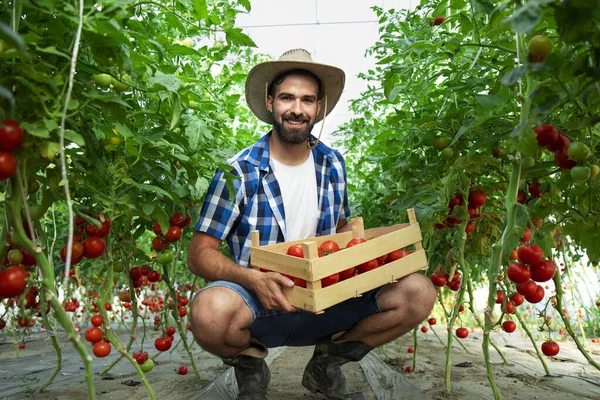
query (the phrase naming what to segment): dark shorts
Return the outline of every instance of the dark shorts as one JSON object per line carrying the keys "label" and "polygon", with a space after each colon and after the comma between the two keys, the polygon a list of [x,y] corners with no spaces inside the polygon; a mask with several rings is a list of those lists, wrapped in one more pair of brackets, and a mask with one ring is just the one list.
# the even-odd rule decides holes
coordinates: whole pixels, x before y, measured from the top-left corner
{"label": "dark shorts", "polygon": [[252,336],[268,348],[283,346],[304,346],[313,345],[320,339],[338,332],[348,330],[361,320],[370,315],[381,311],[376,298],[383,287],[377,288],[365,293],[360,297],[350,299],[326,309],[324,313],[316,314],[305,311],[299,311],[291,313],[279,310],[266,310],[262,305],[254,293],[237,284],[226,281],[214,281],[199,291],[214,287],[226,287],[238,293],[253,313],[253,320],[249,328]]}

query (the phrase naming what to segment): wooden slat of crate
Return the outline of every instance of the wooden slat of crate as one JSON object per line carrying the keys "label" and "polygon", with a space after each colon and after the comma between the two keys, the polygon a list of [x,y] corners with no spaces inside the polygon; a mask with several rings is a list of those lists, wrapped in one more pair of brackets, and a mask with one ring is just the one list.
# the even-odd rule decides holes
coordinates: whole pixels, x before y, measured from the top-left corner
{"label": "wooden slat of crate", "polygon": [[298,287],[288,288],[282,290],[292,305],[298,308],[317,313],[343,301],[357,296],[368,291],[384,285],[384,284],[395,281],[418,270],[427,268],[427,263],[425,251],[421,249],[405,257],[349,279],[339,282],[334,285],[314,291]]}
{"label": "wooden slat of crate", "polygon": [[286,274],[301,278],[306,280],[310,280],[309,266],[310,260],[296,257],[272,251],[266,250],[262,248],[251,248],[251,263],[254,268],[261,268]]}
{"label": "wooden slat of crate", "polygon": [[[330,235],[322,236],[309,239],[314,240],[319,247],[323,242],[329,240],[333,240],[337,243],[342,247],[346,245],[352,238],[352,233],[351,231]],[[269,250],[275,252],[282,253],[286,253],[287,249],[291,246],[297,244],[301,244],[305,243],[308,239],[285,242],[261,246],[260,247],[261,250]]]}
{"label": "wooden slat of crate", "polygon": [[421,241],[422,237],[418,223],[383,235],[358,245],[315,260],[311,260],[311,267],[309,272],[312,272],[310,280],[315,281],[344,270],[361,264],[389,253],[393,251]]}
{"label": "wooden slat of crate", "polygon": [[267,269],[301,278],[310,281],[316,281],[333,274],[353,267],[396,250],[421,241],[422,237],[419,225],[398,224],[392,227],[378,228],[366,231],[365,236],[372,238],[364,243],[329,255],[325,257],[310,260],[291,257],[274,250],[286,251],[293,243],[286,243],[281,249],[272,245],[251,248],[251,262],[253,267]]}
{"label": "wooden slat of crate", "polygon": [[[340,247],[344,247],[353,237],[351,231],[312,238],[316,243],[318,247],[324,242],[328,240],[334,240]],[[365,231],[365,239],[368,240],[410,226],[410,224],[397,224],[392,226],[375,228],[369,229]],[[302,244],[307,242],[307,238],[295,241],[285,242],[268,245],[260,246],[261,250],[268,250],[280,253],[285,253],[289,247],[295,244]]]}

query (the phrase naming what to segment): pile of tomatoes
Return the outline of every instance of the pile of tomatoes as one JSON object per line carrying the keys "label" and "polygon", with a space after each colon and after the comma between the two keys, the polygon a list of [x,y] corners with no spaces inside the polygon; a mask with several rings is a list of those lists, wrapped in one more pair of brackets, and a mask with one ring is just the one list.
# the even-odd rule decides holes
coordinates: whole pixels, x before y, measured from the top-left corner
{"label": "pile of tomatoes", "polygon": [[[370,271],[390,262],[395,261],[408,255],[414,252],[413,250],[399,249],[392,252],[339,272],[326,277],[321,280],[321,285],[323,288],[353,277],[360,274]],[[318,254],[320,258],[337,252],[344,249],[339,246],[334,240],[325,240],[318,248]],[[289,247],[286,254],[295,257],[304,258],[304,252],[301,244],[296,244]],[[366,242],[364,238],[352,238],[346,245],[345,250]],[[295,282],[296,286],[306,288],[306,280],[284,274],[282,274]],[[260,269],[264,272],[270,272],[265,269]]]}

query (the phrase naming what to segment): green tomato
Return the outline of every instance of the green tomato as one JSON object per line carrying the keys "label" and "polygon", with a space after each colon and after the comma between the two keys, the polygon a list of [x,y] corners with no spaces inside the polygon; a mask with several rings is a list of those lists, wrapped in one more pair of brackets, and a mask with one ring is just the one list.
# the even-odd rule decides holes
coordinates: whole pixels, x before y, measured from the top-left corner
{"label": "green tomato", "polygon": [[33,180],[29,182],[28,192],[29,194],[33,194],[37,192],[39,190],[40,186],[38,181],[34,180]]}
{"label": "green tomato", "polygon": [[181,40],[180,44],[183,46],[190,48],[192,48],[194,45],[193,39],[189,38],[191,37],[187,37],[182,40]]}
{"label": "green tomato", "polygon": [[438,137],[434,140],[433,145],[437,150],[442,150],[446,148],[450,145],[451,141],[450,139],[442,137]]}
{"label": "green tomato", "polygon": [[569,146],[567,150],[567,154],[570,159],[577,162],[584,161],[591,155],[591,151],[584,143],[580,142],[572,142]]}
{"label": "green tomato", "polygon": [[38,204],[30,204],[29,209],[30,215],[32,220],[38,220],[43,217],[46,212],[47,208],[42,205]]}
{"label": "green tomato", "polygon": [[579,182],[586,181],[590,178],[591,174],[591,171],[589,167],[585,166],[575,166],[570,170],[570,174],[573,181]]}
{"label": "green tomato", "polygon": [[166,250],[162,252],[157,254],[156,259],[157,262],[162,265],[166,265],[173,261],[174,255],[172,251],[170,250]]}
{"label": "green tomato", "polygon": [[132,80],[130,76],[126,74],[121,77],[121,81],[117,80],[113,78],[111,82],[115,90],[120,91],[118,92],[124,91],[130,89],[130,85],[132,84]]}
{"label": "green tomato", "polygon": [[442,159],[448,161],[452,159],[454,157],[455,153],[453,149],[451,148],[445,148],[440,154],[440,155]]}
{"label": "green tomato", "polygon": [[140,366],[143,372],[149,372],[153,369],[155,364],[153,360],[149,358],[149,359],[143,362]]}
{"label": "green tomato", "polygon": [[531,156],[527,156],[523,158],[522,163],[522,167],[525,168],[533,167],[535,164],[535,159]]}
{"label": "green tomato", "polygon": [[96,74],[92,76],[92,77],[94,81],[98,86],[108,88],[110,85],[113,78],[108,74]]}
{"label": "green tomato", "polygon": [[593,164],[591,165],[590,166],[591,173],[590,178],[590,180],[594,180],[598,175],[600,172],[600,166],[596,165],[597,164]]}
{"label": "green tomato", "polygon": [[541,35],[537,35],[530,39],[528,47],[529,53],[542,61],[548,56],[552,49],[552,44],[549,38],[545,36]]}
{"label": "green tomato", "polygon": [[13,249],[8,252],[7,257],[8,260],[10,265],[19,265],[23,261],[24,257],[23,253],[19,250],[17,249]]}
{"label": "green tomato", "polygon": [[122,272],[124,269],[124,265],[123,261],[116,261],[113,265],[113,271],[116,272]]}

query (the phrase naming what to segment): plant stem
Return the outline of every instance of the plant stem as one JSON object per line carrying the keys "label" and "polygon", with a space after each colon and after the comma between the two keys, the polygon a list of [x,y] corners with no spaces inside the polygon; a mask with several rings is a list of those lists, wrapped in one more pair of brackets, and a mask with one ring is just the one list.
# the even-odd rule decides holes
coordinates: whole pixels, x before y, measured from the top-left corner
{"label": "plant stem", "polygon": [[550,372],[541,352],[540,352],[538,347],[536,344],[532,334],[525,324],[518,310],[515,310],[514,316],[515,314],[520,323],[522,328],[523,328],[530,340],[546,373],[546,375],[550,375]]}
{"label": "plant stem", "polygon": [[[171,283],[168,272],[168,265],[163,265],[163,278],[168,288],[173,301],[171,309],[172,310],[172,314],[176,322],[177,328],[181,337],[183,340],[183,345],[190,359],[191,364],[195,375],[197,379],[202,379],[197,368],[194,358],[186,338],[186,331],[187,327],[183,327],[178,313],[177,306],[177,294]],[[174,258],[174,262],[176,262],[178,258]]]}
{"label": "plant stem", "polygon": [[[588,363],[600,371],[600,364],[592,359],[589,354],[584,348],[583,344],[575,333],[571,325],[569,320],[563,311],[563,299],[562,278],[559,270],[555,275],[553,279],[555,283],[557,293],[556,298],[557,302],[556,309],[561,317],[565,326],[565,328],[574,341],[577,347],[581,353],[586,359]],[[565,258],[564,249],[563,251],[563,258]]]}
{"label": "plant stem", "polygon": [[35,258],[41,277],[41,283],[47,297],[53,310],[56,319],[66,331],[67,337],[74,345],[84,364],[85,370],[85,374],[88,390],[88,399],[93,400],[96,398],[93,380],[93,371],[91,359],[86,350],[85,345],[81,340],[71,320],[57,298],[57,290],[55,284],[55,279],[54,272],[49,262],[47,257],[39,245],[34,246],[33,242],[27,237],[23,227],[21,215],[21,210],[23,202],[23,196],[18,184],[16,177],[10,178],[10,193],[6,196],[7,212],[7,219],[9,224],[13,229],[13,234],[12,239],[14,243],[21,246]]}

